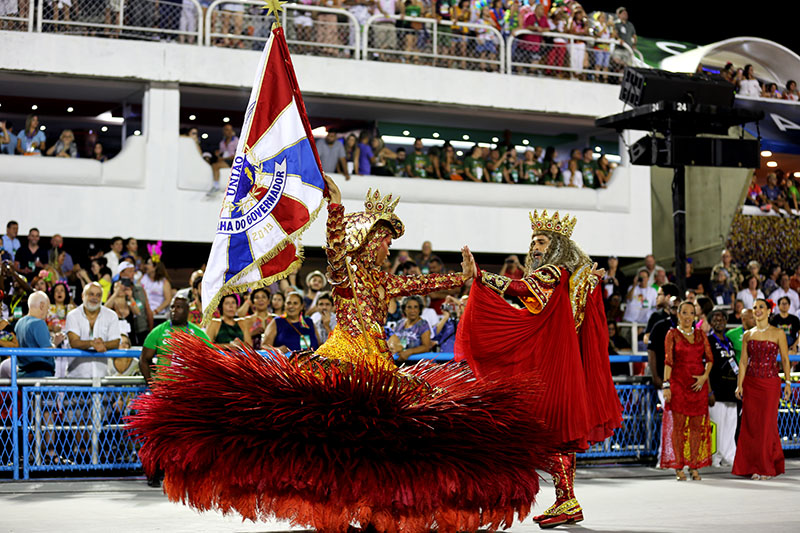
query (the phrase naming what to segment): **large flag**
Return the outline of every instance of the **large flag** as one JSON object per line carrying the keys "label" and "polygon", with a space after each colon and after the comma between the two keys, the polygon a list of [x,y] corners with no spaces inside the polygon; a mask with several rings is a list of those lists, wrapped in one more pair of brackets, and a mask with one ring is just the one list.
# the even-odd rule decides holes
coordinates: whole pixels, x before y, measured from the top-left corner
{"label": "large flag", "polygon": [[246,112],[211,251],[202,283],[203,323],[208,323],[222,296],[270,284],[287,276],[299,267],[302,261],[301,235],[314,219],[322,206],[324,185],[321,167],[300,91],[295,76],[282,28],[276,27],[272,32],[263,52]]}

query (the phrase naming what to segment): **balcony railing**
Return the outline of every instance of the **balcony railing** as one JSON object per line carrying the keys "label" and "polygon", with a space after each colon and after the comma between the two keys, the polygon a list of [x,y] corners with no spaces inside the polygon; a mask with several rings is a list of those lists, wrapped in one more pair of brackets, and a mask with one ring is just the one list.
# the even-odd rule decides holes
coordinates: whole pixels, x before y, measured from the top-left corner
{"label": "balcony railing", "polygon": [[[436,66],[445,68],[490,71],[502,74],[539,75],[607,82],[619,79],[625,65],[645,66],[640,54],[622,42],[550,32],[537,34],[526,30],[518,30],[506,39],[495,27],[481,22],[471,23],[394,15],[387,17],[379,13],[360,21],[349,10],[298,4],[286,4],[280,16],[290,50],[294,54]],[[19,12],[0,14],[0,30],[36,32],[53,32],[109,38],[175,42],[195,45],[260,50],[269,37],[275,17],[265,14],[262,2],[254,0],[214,0],[206,9],[196,0],[83,0],[71,3],[19,0]]]}

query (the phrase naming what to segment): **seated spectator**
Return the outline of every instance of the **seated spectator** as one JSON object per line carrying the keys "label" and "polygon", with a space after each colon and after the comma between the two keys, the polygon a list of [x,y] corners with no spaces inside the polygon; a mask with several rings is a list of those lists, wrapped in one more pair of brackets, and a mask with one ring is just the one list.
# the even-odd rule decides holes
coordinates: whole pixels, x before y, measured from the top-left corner
{"label": "seated spectator", "polygon": [[[19,347],[24,348],[53,348],[64,340],[64,333],[56,333],[51,342],[51,336],[45,321],[49,312],[50,304],[49,299],[44,292],[35,291],[28,298],[28,313],[16,322],[14,330]],[[19,372],[19,377],[54,377],[55,365],[54,356],[38,356],[18,356],[17,361]]]}
{"label": "seated spectator", "polygon": [[384,142],[378,135],[371,140],[371,147],[376,160],[372,166],[372,174],[380,176],[394,176],[396,170],[394,162],[396,161],[397,155],[392,150],[385,146]]}
{"label": "seated spectator", "polygon": [[348,170],[345,155],[344,145],[336,140],[336,133],[332,131],[328,131],[325,138],[316,141],[316,145],[323,171],[327,173],[342,173],[347,181],[351,178]]}
{"label": "seated spectator", "polygon": [[401,304],[401,310],[404,318],[399,321],[388,341],[390,349],[397,355],[398,362],[404,362],[413,354],[429,352],[432,348],[431,329],[427,321],[422,318],[421,313],[424,306],[422,298],[418,296],[407,296]]}
{"label": "seated spectator", "polygon": [[619,262],[618,258],[615,256],[609,256],[605,275],[603,279],[604,290],[606,298],[610,298],[612,294],[616,293],[621,295],[625,285],[625,279],[623,274],[618,270]]}
{"label": "seated spectator", "polygon": [[53,333],[59,333],[64,331],[66,327],[66,318],[69,313],[77,307],[71,302],[70,293],[66,284],[59,282],[54,285],[50,293],[50,300],[51,302],[46,320],[49,330]]}
{"label": "seated spectator", "polygon": [[[442,306],[448,296],[457,296],[459,291],[458,289],[451,289],[432,292],[428,296],[430,302],[428,307],[434,311],[437,315],[434,325],[438,322],[438,314],[440,314]],[[429,261],[429,274],[446,274],[447,271],[442,260],[437,256],[432,256]]]}
{"label": "seated spectator", "polygon": [[[794,315],[796,315],[800,309],[800,297],[797,292],[791,289],[789,283],[789,274],[784,272],[780,276],[779,288],[772,292],[769,297],[774,303],[783,297],[788,297],[790,301],[790,307],[789,312]],[[778,313],[778,306],[774,306],[773,313]]]}
{"label": "seated spectator", "polygon": [[358,144],[358,138],[352,133],[347,135],[347,136],[343,143],[345,151],[345,157],[347,164],[347,169],[350,174],[356,173],[355,161]]}
{"label": "seated spectator", "polygon": [[215,152],[216,159],[212,163],[213,180],[212,187],[207,194],[212,195],[220,190],[220,172],[224,170],[227,171],[231,166],[236,153],[239,140],[231,124],[225,124],[222,129],[223,137],[219,144],[219,148]]}
{"label": "seated spectator", "polygon": [[482,157],[483,149],[476,144],[472,148],[469,156],[464,159],[463,170],[465,179],[474,182],[480,182],[484,181],[485,169]]}
{"label": "seated spectator", "polygon": [[767,175],[767,184],[762,188],[762,192],[765,198],[775,213],[781,214],[781,209],[788,211],[789,205],[785,195],[778,183],[778,178],[776,173],[772,172]]}
{"label": "seated spectator", "polygon": [[583,188],[583,175],[579,167],[579,161],[575,159],[570,159],[567,164],[567,169],[563,171],[562,175],[563,177],[563,185],[568,187],[579,188]]}
{"label": "seated spectator", "polygon": [[652,287],[657,290],[661,287],[668,283],[668,278],[665,269],[657,265],[654,271]]}
{"label": "seated spectator", "polygon": [[777,84],[773,83],[766,83],[761,96],[764,98],[768,98],[781,99],[782,97],[777,89]]}
{"label": "seated spectator", "polygon": [[455,340],[459,321],[462,314],[467,297],[460,299],[449,295],[442,307],[442,316],[434,328],[434,335],[432,341],[434,345],[434,350],[445,353],[453,353]]}
{"label": "seated spectator", "polygon": [[613,169],[606,155],[604,153],[596,162],[595,174],[597,179],[597,187],[606,188],[610,180]]}
{"label": "seated spectator", "polygon": [[158,315],[165,311],[170,303],[172,296],[172,286],[165,266],[158,253],[148,259],[145,265],[145,274],[141,277],[140,282],[146,293],[150,308],[154,315]]}
{"label": "seated spectator", "polygon": [[702,277],[694,274],[693,262],[692,258],[687,258],[686,269],[686,287],[695,291],[696,294],[704,294],[706,290]]}
{"label": "seated spectator", "polygon": [[78,153],[77,146],[75,142],[75,138],[72,130],[67,129],[62,131],[58,141],[46,151],[46,155],[65,158],[78,158]]}
{"label": "seated spectator", "polygon": [[326,341],[336,324],[336,317],[334,311],[334,306],[333,299],[329,292],[322,292],[317,299],[317,311],[311,315],[311,319],[314,325],[317,338],[320,345]]}
{"label": "seated spectator", "polygon": [[110,250],[104,254],[106,261],[106,265],[112,272],[116,272],[122,258],[123,246],[124,245],[122,237],[118,236],[113,236],[110,241]]}
{"label": "seated spectator", "polygon": [[579,163],[579,169],[582,174],[582,186],[587,188],[596,189],[604,187],[604,183],[598,177],[597,172],[599,168],[599,162],[594,160],[594,151],[590,148],[585,148],[582,153],[582,158]]}
{"label": "seated spectator", "polygon": [[285,304],[286,298],[284,294],[280,292],[276,292],[271,295],[270,302],[270,310],[273,315],[278,316],[282,316],[286,314]]}
{"label": "seated spectator", "polygon": [[[747,270],[750,274],[758,279],[759,284],[763,284],[765,280],[765,276],[760,273],[761,264],[758,261],[752,260],[747,263]],[[776,285],[777,288],[777,282]]]}
{"label": "seated spectator", "polygon": [[490,151],[489,156],[485,163],[487,179],[489,182],[498,183],[502,183],[507,182],[503,169],[502,162],[499,150],[494,149]]}
{"label": "seated spectator", "polygon": [[18,229],[19,227],[17,221],[12,220],[7,223],[6,232],[2,237],[2,248],[3,252],[9,255],[8,260],[13,260],[17,252],[21,247],[21,243],[18,237]]}
{"label": "seated spectator", "polygon": [[[144,262],[138,253],[138,240],[132,237],[128,237],[124,242],[124,250],[122,254],[121,253],[121,258],[127,259],[134,264],[135,268],[138,270]],[[202,276],[202,271],[200,271],[200,272]]]}
{"label": "seated spectator", "polygon": [[539,180],[539,184],[543,185],[561,187],[564,185],[564,178],[557,162],[553,161],[545,168],[545,172]]}
{"label": "seated spectator", "polygon": [[524,271],[517,255],[510,255],[505,259],[504,263],[499,272],[499,275],[507,277],[516,280],[522,279],[524,275]]}
{"label": "seated spectator", "polygon": [[734,303],[732,312],[728,315],[727,322],[729,324],[742,324],[742,314],[745,308],[744,302],[738,298]]}
{"label": "seated spectator", "polygon": [[709,295],[716,305],[731,305],[735,292],[728,279],[727,271],[724,269],[719,269],[717,272],[717,278],[713,281]]}
{"label": "seated spectator", "polygon": [[767,271],[768,274],[765,280],[763,280],[762,287],[764,294],[769,295],[773,292],[779,288],[779,279],[782,273],[782,268],[778,265],[771,265]]}
{"label": "seated spectator", "polygon": [[764,196],[761,188],[757,181],[758,179],[755,171],[753,171],[750,184],[745,199],[745,205],[750,205],[758,207],[762,207],[767,201]]}
{"label": "seated spectator", "polygon": [[[246,301],[251,312],[244,317],[243,327],[249,330],[252,341],[253,348],[257,350],[261,348],[261,338],[266,329],[266,327],[274,318],[269,309],[270,293],[266,288],[260,287],[252,291]],[[239,313],[241,317],[242,308],[239,308]]]}
{"label": "seated spectator", "polygon": [[[108,360],[108,377],[123,376],[134,376],[141,375],[139,367],[139,358],[133,357],[115,357]],[[130,339],[126,334],[121,333],[119,350],[130,350],[132,346]]]}
{"label": "seated spectator", "polygon": [[[191,281],[191,293],[192,299],[189,308],[189,316],[188,321],[196,325],[201,325],[203,316],[202,295],[201,287],[203,278],[202,271],[199,271],[200,275],[194,277]],[[220,319],[220,314],[219,309],[215,309],[211,318]]]}
{"label": "seated spectator", "polygon": [[800,92],[798,92],[797,84],[794,80],[790,80],[786,83],[786,87],[783,92],[782,97],[783,99],[792,101],[796,101],[800,100]]}
{"label": "seated spectator", "polygon": [[429,267],[429,263],[432,257],[434,257],[432,249],[432,243],[429,241],[424,241],[421,248],[421,252],[415,256],[416,264],[413,266],[418,266],[421,274],[427,274],[430,272]]}
{"label": "seated spectator", "polygon": [[99,142],[94,144],[92,151],[92,159],[101,162],[105,162],[109,158],[105,154],[103,145]]}
{"label": "seated spectator", "polygon": [[522,166],[521,182],[527,184],[535,184],[539,183],[542,173],[542,165],[537,159],[536,161],[534,150],[529,148],[525,153],[524,158],[521,164]]}
{"label": "seated spectator", "polygon": [[721,253],[721,262],[716,264],[712,269],[710,278],[713,284],[718,279],[717,275],[718,269],[723,269],[727,271],[729,282],[737,292],[742,285],[744,278],[740,271],[738,266],[732,262],[732,255],[727,249],[723,249]]}
{"label": "seated spectator", "polygon": [[401,147],[396,150],[396,160],[392,161],[391,159],[389,162],[393,170],[393,175],[396,177],[407,177],[407,174],[405,172],[405,163],[407,156],[406,150]]}
{"label": "seated spectator", "polygon": [[440,170],[440,148],[436,146],[432,146],[428,148],[427,155],[429,159],[431,167],[431,171],[428,176],[430,178],[443,179]]}
{"label": "seated spectator", "polygon": [[16,153],[24,155],[41,155],[45,147],[46,138],[44,132],[40,130],[39,115],[32,114],[27,117],[24,130],[17,135]]}
{"label": "seated spectator", "polygon": [[12,134],[13,126],[11,121],[0,121],[0,154],[10,155],[14,155],[16,144],[16,135]]}
{"label": "seated spectator", "polygon": [[[84,286],[83,295],[83,303],[67,315],[66,324],[66,331],[71,347],[80,350],[92,350],[99,353],[118,348],[120,339],[119,319],[115,313],[102,305],[102,288],[96,281]],[[84,357],[72,357],[68,362],[67,377],[78,377],[85,378],[102,377],[107,374],[107,360],[103,357],[88,358]]]}
{"label": "seated spectator", "polygon": [[443,179],[449,179],[455,181],[463,181],[463,166],[457,156],[454,147],[447,141],[443,147],[443,155],[440,160],[440,174]]}
{"label": "seated spectator", "polygon": [[319,347],[314,325],[311,319],[303,315],[303,295],[298,292],[292,292],[287,295],[285,305],[286,311],[285,316],[277,317],[268,325],[262,340],[262,347],[273,347],[285,353],[297,351],[314,350]]}
{"label": "seated spectator", "polygon": [[38,228],[31,228],[28,235],[26,245],[18,249],[15,255],[15,267],[18,273],[25,275],[30,282],[34,277],[41,269],[45,269],[48,262],[48,255],[46,250],[39,245],[40,235]]}
{"label": "seated spectator", "polygon": [[244,327],[244,319],[240,319],[236,317],[236,313],[239,306],[238,301],[238,295],[231,294],[223,296],[219,303],[218,308],[221,315],[220,318],[213,318],[206,329],[206,334],[211,341],[218,344],[229,345],[235,345],[242,342],[252,346],[252,341],[249,330]]}
{"label": "seated spectator", "polygon": [[637,323],[646,324],[651,314],[655,311],[655,307],[657,298],[657,291],[648,283],[649,277],[648,273],[646,269],[641,269],[637,274],[636,283],[629,288],[626,300],[626,307],[624,315],[624,321]]}
{"label": "seated spectator", "polygon": [[745,308],[752,308],[756,299],[765,297],[759,287],[760,285],[758,280],[754,275],[749,275],[746,280],[746,288],[744,288],[736,294],[736,299],[742,301]]}
{"label": "seated spectator", "polygon": [[613,292],[606,302],[605,311],[606,309],[606,318],[609,320],[613,320],[616,322],[622,322],[624,317],[624,312],[622,308],[622,297],[621,293]]}
{"label": "seated spectator", "polygon": [[[608,320],[607,323],[609,339],[609,355],[615,355],[628,354],[632,353],[629,341],[619,334],[617,323],[612,320]],[[619,375],[628,376],[631,374],[630,367],[630,363],[611,363],[611,371],[612,375]]]}
{"label": "seated spectator", "polygon": [[304,296],[304,308],[307,312],[310,315],[316,312],[316,306],[317,298],[321,293],[322,289],[327,285],[327,280],[324,274],[320,270],[315,270],[307,275],[305,279],[306,288]]}
{"label": "seated spectator", "polygon": [[791,303],[789,296],[781,296],[778,301],[778,312],[770,316],[769,323],[773,326],[777,327],[785,333],[787,341],[787,345],[790,353],[796,353],[798,345],[798,333],[800,333],[800,319],[795,315],[790,313]]}

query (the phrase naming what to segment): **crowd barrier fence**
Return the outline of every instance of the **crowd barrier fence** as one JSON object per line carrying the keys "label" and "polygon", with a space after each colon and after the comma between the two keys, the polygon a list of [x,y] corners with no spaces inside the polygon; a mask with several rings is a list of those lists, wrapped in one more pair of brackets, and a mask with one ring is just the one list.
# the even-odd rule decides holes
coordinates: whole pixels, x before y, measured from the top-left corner
{"label": "crowd barrier fence", "polygon": [[[136,471],[141,468],[135,444],[125,429],[123,420],[130,412],[133,399],[147,390],[141,376],[121,376],[85,379],[63,378],[18,378],[13,371],[10,378],[0,379],[0,473],[5,473],[14,479],[29,479],[32,474],[85,473],[95,475],[99,471]],[[625,379],[615,378],[615,385],[623,410],[623,425],[609,439],[593,446],[578,457],[593,460],[645,460],[656,456],[660,442],[661,412],[656,389],[640,376]],[[800,413],[791,405],[782,405],[778,410],[778,425],[784,449],[800,449]],[[16,357],[23,355],[48,355],[97,358],[97,352],[16,348],[0,348],[0,356],[11,356],[11,368],[16,368]],[[431,360],[442,362],[452,361],[453,353],[427,353],[411,356],[410,361]],[[612,363],[645,362],[647,357],[643,355],[609,356]],[[139,350],[109,350],[102,357],[137,357]],[[793,405],[800,401],[800,383],[793,383]],[[800,361],[800,356],[791,356],[792,361]]]}
{"label": "crowd barrier fence", "polygon": [[[646,67],[640,52],[620,41],[552,32],[535,33],[528,30],[517,30],[511,35],[505,35],[493,26],[480,22],[463,22],[397,15],[370,14],[367,10],[354,10],[288,3],[279,15],[290,50],[293,54],[326,56],[359,60],[414,63],[448,68],[491,71],[506,74],[581,78],[588,81],[607,81],[620,78],[626,65]],[[61,33],[109,38],[169,41],[196,45],[261,50],[269,36],[275,16],[266,14],[263,2],[255,0],[215,0],[205,7],[197,0],[93,0],[69,1],[18,0],[17,12],[0,8],[0,30]]]}

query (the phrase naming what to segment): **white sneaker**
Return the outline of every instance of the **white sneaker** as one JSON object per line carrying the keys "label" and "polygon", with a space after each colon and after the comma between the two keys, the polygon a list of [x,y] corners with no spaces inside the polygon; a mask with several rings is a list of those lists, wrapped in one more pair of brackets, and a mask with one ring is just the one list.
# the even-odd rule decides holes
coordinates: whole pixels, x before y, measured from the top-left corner
{"label": "white sneaker", "polygon": [[206,193],[206,197],[212,197],[221,191],[218,185],[215,185],[211,187],[211,189]]}

